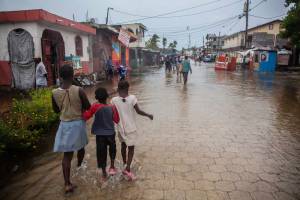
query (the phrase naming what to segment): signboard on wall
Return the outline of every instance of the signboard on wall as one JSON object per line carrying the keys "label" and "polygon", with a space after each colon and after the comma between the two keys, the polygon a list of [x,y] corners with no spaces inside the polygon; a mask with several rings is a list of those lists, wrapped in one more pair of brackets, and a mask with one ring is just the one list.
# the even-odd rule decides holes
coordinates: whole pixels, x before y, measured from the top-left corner
{"label": "signboard on wall", "polygon": [[118,40],[122,43],[127,47],[129,46],[130,38],[130,36],[126,30],[121,28],[119,33]]}
{"label": "signboard on wall", "polygon": [[268,59],[269,55],[267,51],[264,51],[260,53],[260,62],[268,62]]}

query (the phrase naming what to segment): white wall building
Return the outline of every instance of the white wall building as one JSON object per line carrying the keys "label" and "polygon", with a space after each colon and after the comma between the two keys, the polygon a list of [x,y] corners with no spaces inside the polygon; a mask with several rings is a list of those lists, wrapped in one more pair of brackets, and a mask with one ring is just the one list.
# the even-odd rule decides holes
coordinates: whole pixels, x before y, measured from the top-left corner
{"label": "white wall building", "polygon": [[8,38],[9,34],[17,33],[17,31],[26,32],[33,42],[33,56],[32,61],[35,58],[41,57],[47,69],[48,75],[48,84],[50,85],[54,84],[57,77],[58,69],[65,62],[65,58],[72,55],[77,56],[80,58],[82,68],[81,72],[87,74],[93,72],[92,63],[92,54],[90,41],[91,36],[96,34],[96,30],[90,27],[62,17],[55,15],[41,9],[37,10],[12,11],[4,12],[0,12],[0,85],[11,85],[14,79],[9,61],[11,61],[9,44],[12,42]]}

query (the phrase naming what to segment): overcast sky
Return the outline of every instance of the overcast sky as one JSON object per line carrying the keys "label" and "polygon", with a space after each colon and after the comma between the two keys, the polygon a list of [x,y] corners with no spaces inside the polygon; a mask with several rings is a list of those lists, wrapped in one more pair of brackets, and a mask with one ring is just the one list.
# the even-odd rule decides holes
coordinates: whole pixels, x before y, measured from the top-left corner
{"label": "overcast sky", "polygon": [[[125,22],[138,22],[142,23],[148,27],[147,37],[155,32],[161,37],[165,36],[169,42],[175,40],[178,42],[178,49],[188,46],[189,33],[186,31],[188,26],[190,27],[191,39],[191,45],[202,46],[202,37],[209,33],[222,34],[230,34],[245,29],[245,17],[239,20],[236,16],[242,13],[244,2],[246,0],[0,0],[0,11],[28,9],[37,9],[41,8],[61,16],[71,19],[74,13],[76,21],[81,21],[85,20],[87,12],[89,17],[97,18],[99,23],[105,23],[106,11],[108,6],[114,8],[110,13],[109,23],[113,24]],[[249,24],[249,28],[281,17],[273,18],[271,17],[280,16],[286,14],[287,10],[284,6],[284,0],[251,0],[250,8],[256,7],[250,13]],[[152,16],[192,7],[196,8],[161,16],[162,18],[154,18],[142,19],[142,16]],[[192,14],[192,16],[182,16]],[[132,15],[140,15],[138,16],[130,16]]]}

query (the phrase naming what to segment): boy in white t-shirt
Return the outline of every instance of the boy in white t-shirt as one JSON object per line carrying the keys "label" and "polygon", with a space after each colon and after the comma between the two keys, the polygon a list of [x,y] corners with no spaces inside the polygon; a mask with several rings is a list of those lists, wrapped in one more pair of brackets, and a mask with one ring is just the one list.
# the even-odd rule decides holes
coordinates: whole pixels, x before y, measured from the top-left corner
{"label": "boy in white t-shirt", "polygon": [[[134,153],[134,148],[136,140],[137,134],[136,117],[136,113],[140,115],[145,116],[152,120],[153,120],[153,115],[147,113],[141,110],[140,109],[137,103],[137,98],[133,95],[129,95],[128,91],[129,89],[129,84],[126,80],[121,80],[118,85],[118,90],[119,96],[112,98],[112,104],[116,106],[119,114],[120,120],[119,124],[117,125],[118,133],[119,138],[121,143],[121,152],[124,164],[126,167],[122,173],[130,179],[128,180],[134,180],[135,178],[134,174],[130,170],[131,163],[133,159]],[[127,154],[127,146],[128,148],[128,157]]]}

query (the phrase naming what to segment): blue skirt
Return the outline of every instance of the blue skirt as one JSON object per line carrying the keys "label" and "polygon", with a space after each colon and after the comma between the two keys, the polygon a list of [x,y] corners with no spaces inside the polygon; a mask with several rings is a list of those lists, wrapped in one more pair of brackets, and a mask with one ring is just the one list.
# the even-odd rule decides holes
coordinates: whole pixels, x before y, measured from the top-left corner
{"label": "blue skirt", "polygon": [[58,129],[56,134],[54,148],[54,152],[71,152],[80,150],[88,144],[87,132],[86,129],[86,122],[83,120],[76,120],[74,121],[61,121]]}

